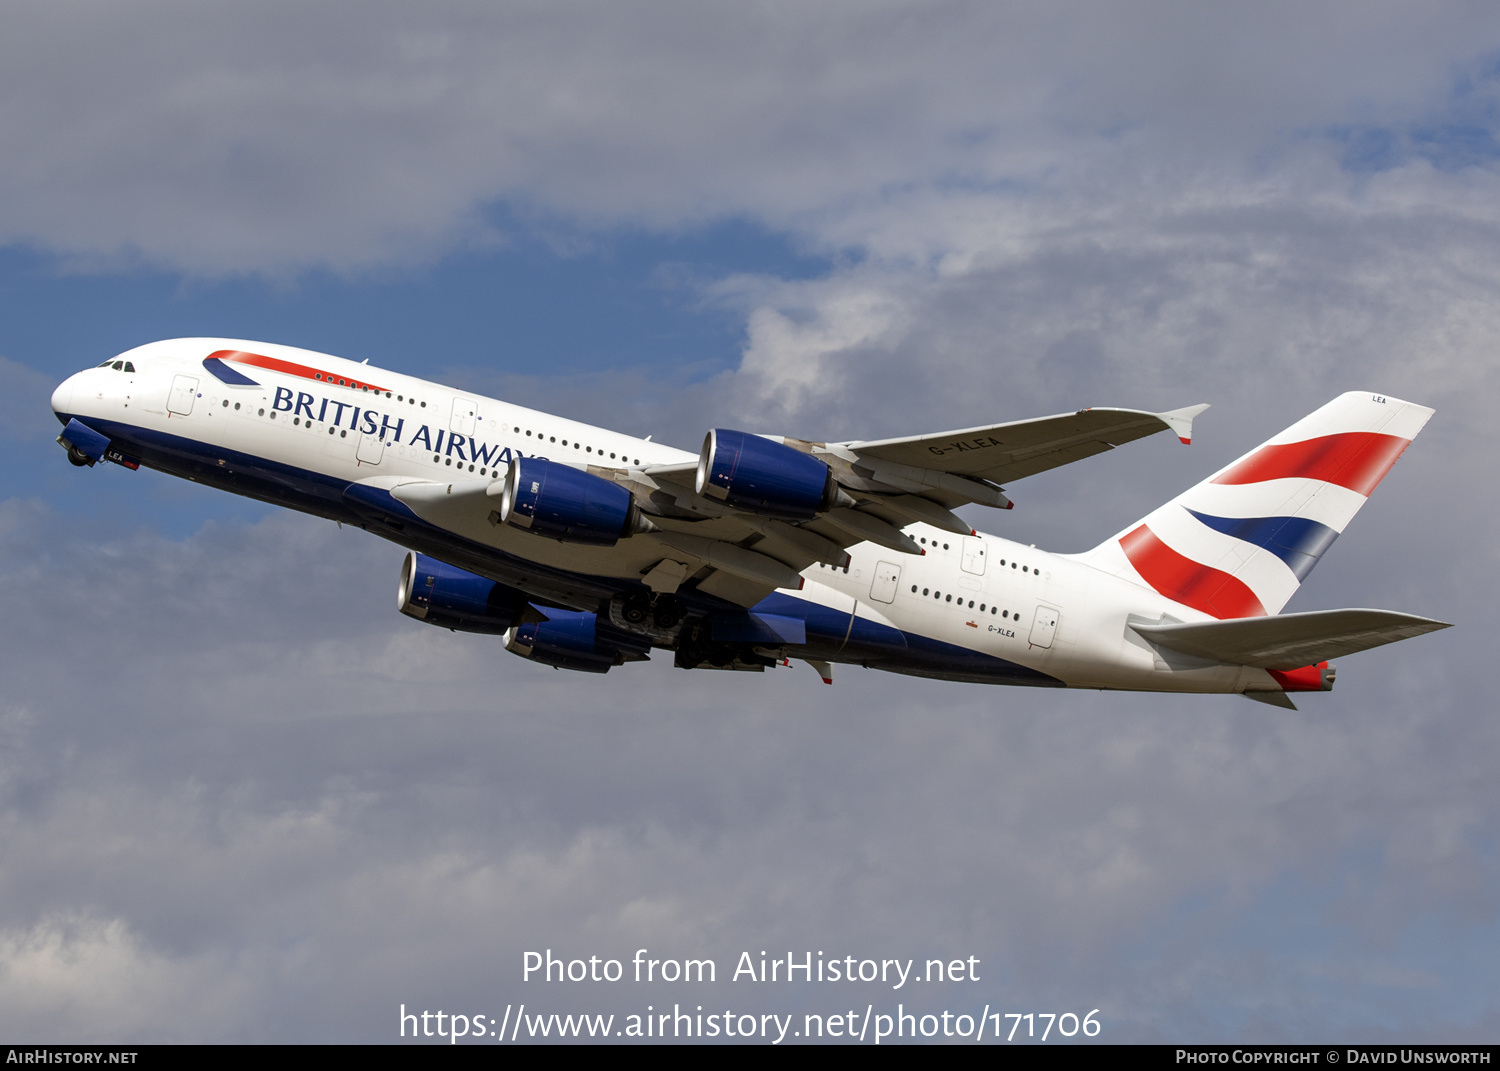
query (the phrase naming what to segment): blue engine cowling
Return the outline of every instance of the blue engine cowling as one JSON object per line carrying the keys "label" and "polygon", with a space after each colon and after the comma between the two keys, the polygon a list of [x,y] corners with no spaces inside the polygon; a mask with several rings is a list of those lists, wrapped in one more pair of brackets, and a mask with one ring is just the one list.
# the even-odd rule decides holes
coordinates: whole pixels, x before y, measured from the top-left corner
{"label": "blue engine cowling", "polygon": [[621,538],[651,526],[641,517],[629,489],[595,475],[541,457],[514,458],[508,467],[499,512],[503,522],[566,542],[612,546]]}
{"label": "blue engine cowling", "polygon": [[737,508],[767,516],[792,520],[808,520],[832,505],[839,491],[828,466],[813,456],[762,437],[728,429],[715,429],[707,434],[697,468],[696,487],[698,493],[717,498]]}
{"label": "blue engine cowling", "polygon": [[433,625],[461,631],[491,634],[501,634],[524,619],[529,608],[524,594],[504,585],[418,553],[411,550],[404,561],[398,593],[398,609],[404,614]]}
{"label": "blue engine cowling", "polygon": [[647,660],[650,641],[618,629],[600,620],[595,613],[548,609],[546,622],[518,624],[506,634],[506,649],[522,657],[558,668],[601,674],[626,661]]}

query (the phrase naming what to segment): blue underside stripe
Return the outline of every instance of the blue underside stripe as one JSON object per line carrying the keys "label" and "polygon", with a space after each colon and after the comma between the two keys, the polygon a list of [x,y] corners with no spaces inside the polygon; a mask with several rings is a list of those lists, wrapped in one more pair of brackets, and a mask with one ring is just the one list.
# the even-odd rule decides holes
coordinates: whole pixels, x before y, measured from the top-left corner
{"label": "blue underside stripe", "polygon": [[1305,518],[1281,517],[1224,518],[1187,510],[1198,520],[1209,528],[1265,549],[1283,560],[1301,582],[1305,577],[1340,533],[1325,525]]}

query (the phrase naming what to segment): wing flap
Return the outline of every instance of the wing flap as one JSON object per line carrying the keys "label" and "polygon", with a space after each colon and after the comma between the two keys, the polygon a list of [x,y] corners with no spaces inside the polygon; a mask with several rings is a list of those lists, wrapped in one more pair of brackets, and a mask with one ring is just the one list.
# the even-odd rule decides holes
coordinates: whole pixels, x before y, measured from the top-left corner
{"label": "wing flap", "polygon": [[1154,624],[1132,623],[1131,627],[1149,641],[1179,652],[1228,663],[1285,671],[1315,664],[1452,626],[1445,622],[1392,611],[1368,609],[1341,609],[1335,610],[1185,624]]}

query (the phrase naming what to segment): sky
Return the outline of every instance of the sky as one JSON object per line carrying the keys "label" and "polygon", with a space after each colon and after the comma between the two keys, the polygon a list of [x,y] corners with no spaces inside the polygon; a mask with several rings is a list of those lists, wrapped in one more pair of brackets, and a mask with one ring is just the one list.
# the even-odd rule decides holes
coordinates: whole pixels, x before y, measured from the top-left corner
{"label": "sky", "polygon": [[[54,2],[11,5],[0,50],[0,438],[11,460],[0,487],[0,666],[0,1036],[30,1042],[391,1042],[406,1011],[645,1014],[646,1008],[793,1014],[1097,1011],[1101,1042],[1493,1042],[1500,1039],[1500,798],[1489,666],[1497,620],[1496,398],[1500,317],[1500,10],[1482,3],[520,3]],[[675,671],[664,656],[597,676],[558,672],[395,613],[398,546],[151,472],[67,465],[46,399],[64,376],[142,342],[193,334],[261,339],[334,353],[692,449],[714,425],[822,440],[887,437],[1109,405],[1159,410],[1210,401],[1188,449],[1159,436],[1011,486],[1013,512],[965,511],[977,528],[1063,553],[1086,549],[1344,390],[1369,390],[1433,406],[1436,416],[1286,609],[1376,606],[1436,617],[1456,628],[1340,661],[1337,689],[1288,712],[1235,698],[1040,691],[925,681],[839,666],[830,689],[806,666],[757,675]],[[772,984],[730,978],[742,955],[976,962],[977,981]],[[714,984],[527,981],[526,953],[715,960]]]}

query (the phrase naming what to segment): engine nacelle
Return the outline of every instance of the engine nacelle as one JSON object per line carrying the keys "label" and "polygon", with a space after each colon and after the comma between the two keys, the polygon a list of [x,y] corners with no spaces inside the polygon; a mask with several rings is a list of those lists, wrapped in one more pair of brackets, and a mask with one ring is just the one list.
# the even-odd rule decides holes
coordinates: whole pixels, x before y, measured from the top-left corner
{"label": "engine nacelle", "polygon": [[440,627],[475,633],[500,634],[523,620],[529,608],[525,597],[520,591],[410,550],[403,564],[398,592],[398,608],[403,614]]}
{"label": "engine nacelle", "polygon": [[649,640],[626,633],[598,620],[595,613],[547,609],[547,622],[520,624],[506,632],[506,650],[528,659],[558,668],[603,674],[617,664],[648,659]]}
{"label": "engine nacelle", "polygon": [[524,457],[511,460],[502,492],[499,514],[503,522],[566,542],[613,546],[619,539],[638,531],[650,531],[654,526],[641,515],[628,489],[593,474],[541,458]]}
{"label": "engine nacelle", "polygon": [[767,516],[791,520],[806,520],[833,506],[840,493],[828,465],[811,455],[755,435],[727,429],[714,429],[706,436],[697,469],[696,484],[697,492],[723,501],[731,506]]}

